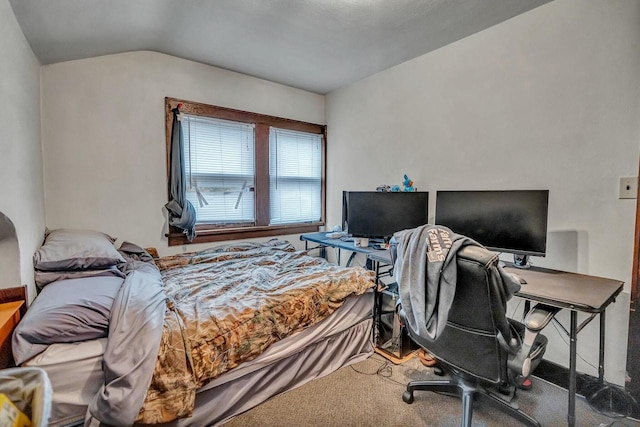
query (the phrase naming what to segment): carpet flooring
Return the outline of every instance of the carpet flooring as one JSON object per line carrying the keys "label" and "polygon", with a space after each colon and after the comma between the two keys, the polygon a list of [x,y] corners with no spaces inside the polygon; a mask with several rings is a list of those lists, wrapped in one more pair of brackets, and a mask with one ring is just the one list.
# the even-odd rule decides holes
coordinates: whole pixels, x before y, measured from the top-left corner
{"label": "carpet flooring", "polygon": [[[279,395],[229,421],[224,427],[277,426],[281,427],[298,426],[459,426],[461,418],[461,402],[459,398],[428,392],[415,392],[413,405],[402,402],[401,396],[408,382],[415,379],[434,378],[433,370],[422,366],[417,356],[400,365],[395,365],[376,354],[364,361],[341,369],[323,378],[317,379],[299,388]],[[555,385],[535,377],[532,390],[518,392],[518,403],[521,409],[538,420],[544,426],[566,426],[567,391]],[[583,397],[576,396],[576,426],[640,427],[640,422],[629,418],[611,418],[601,414],[590,407]],[[521,426],[517,420],[481,402],[475,402],[473,417],[473,426]]]}

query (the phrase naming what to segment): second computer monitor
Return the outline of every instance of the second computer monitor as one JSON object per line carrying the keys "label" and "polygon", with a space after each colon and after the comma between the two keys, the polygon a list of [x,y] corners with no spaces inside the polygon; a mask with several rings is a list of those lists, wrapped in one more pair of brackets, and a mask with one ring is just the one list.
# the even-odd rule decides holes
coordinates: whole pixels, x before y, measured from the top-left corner
{"label": "second computer monitor", "polygon": [[490,249],[500,252],[506,252],[524,256],[528,255],[545,256],[546,248],[548,205],[549,190],[517,190],[513,191],[437,191],[435,224],[444,225],[456,233],[469,237]]}

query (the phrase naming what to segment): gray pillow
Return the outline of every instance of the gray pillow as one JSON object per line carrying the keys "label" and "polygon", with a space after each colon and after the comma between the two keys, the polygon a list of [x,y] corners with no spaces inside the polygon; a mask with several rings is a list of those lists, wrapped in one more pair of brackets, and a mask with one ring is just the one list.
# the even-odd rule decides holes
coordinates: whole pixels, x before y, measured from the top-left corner
{"label": "gray pillow", "polygon": [[21,363],[43,351],[50,344],[75,342],[107,337],[111,309],[114,299],[124,279],[113,276],[63,280],[52,283],[46,286],[34,300],[14,331],[12,347],[16,363]]}
{"label": "gray pillow", "polygon": [[119,263],[126,262],[113,245],[114,239],[104,233],[87,230],[56,229],[50,232],[46,237],[43,246],[34,253],[34,266],[37,270],[48,271],[99,269],[107,269]]}

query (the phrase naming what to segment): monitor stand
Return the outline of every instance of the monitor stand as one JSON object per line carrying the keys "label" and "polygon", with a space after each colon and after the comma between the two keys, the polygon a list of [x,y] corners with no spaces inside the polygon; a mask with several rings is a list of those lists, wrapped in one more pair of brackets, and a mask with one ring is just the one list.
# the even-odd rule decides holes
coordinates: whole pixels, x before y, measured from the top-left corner
{"label": "monitor stand", "polygon": [[531,267],[528,260],[528,256],[526,255],[514,254],[514,267],[523,269],[527,269]]}

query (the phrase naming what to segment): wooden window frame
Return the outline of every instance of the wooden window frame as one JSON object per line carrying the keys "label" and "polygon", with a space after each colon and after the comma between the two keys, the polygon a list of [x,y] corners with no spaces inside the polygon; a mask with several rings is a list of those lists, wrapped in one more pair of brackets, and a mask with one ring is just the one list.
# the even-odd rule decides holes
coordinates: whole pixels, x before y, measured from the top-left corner
{"label": "wooden window frame", "polygon": [[[632,271],[631,280],[631,292],[630,311],[635,311],[640,304],[640,225],[640,186],[638,186],[636,197],[635,227],[633,249]],[[633,332],[637,334],[637,331]]]}
{"label": "wooden window frame", "polygon": [[[167,180],[167,195],[169,199],[170,189],[169,177],[170,173],[171,132],[173,116],[172,110],[181,103],[180,111],[186,114],[254,124],[255,128],[255,173],[256,225],[244,226],[201,224],[196,225],[197,237],[190,243],[184,234],[177,228],[169,226],[168,245],[172,246],[249,238],[296,234],[319,231],[320,226],[325,225],[326,193],[326,126],[256,113],[173,98],[165,97],[165,120]],[[269,131],[272,127],[323,135],[321,175],[321,220],[316,222],[280,225],[269,225],[270,216],[269,195]]]}

